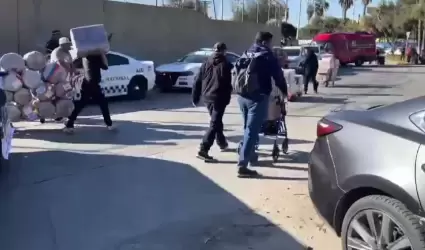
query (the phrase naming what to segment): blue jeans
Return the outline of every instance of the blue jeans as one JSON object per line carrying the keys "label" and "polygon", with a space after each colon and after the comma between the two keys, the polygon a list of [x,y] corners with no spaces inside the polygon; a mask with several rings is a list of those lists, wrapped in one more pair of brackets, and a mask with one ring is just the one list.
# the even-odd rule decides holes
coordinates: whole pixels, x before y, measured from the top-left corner
{"label": "blue jeans", "polygon": [[255,154],[255,146],[259,139],[259,135],[262,126],[267,117],[268,107],[268,96],[264,96],[264,98],[257,100],[253,100],[238,96],[238,102],[243,116],[244,122],[244,134],[239,156],[238,167],[247,167],[250,160]]}

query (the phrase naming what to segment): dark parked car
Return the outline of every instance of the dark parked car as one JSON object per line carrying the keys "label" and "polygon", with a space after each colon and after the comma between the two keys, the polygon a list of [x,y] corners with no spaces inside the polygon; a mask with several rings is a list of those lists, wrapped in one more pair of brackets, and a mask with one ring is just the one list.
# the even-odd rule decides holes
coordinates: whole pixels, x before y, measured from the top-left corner
{"label": "dark parked car", "polygon": [[343,250],[365,249],[376,250],[404,249],[417,250],[425,249],[424,213],[425,199],[425,96],[394,104],[353,110],[345,110],[333,112],[320,120],[317,125],[317,139],[309,159],[309,186],[310,196],[318,211],[342,239]]}

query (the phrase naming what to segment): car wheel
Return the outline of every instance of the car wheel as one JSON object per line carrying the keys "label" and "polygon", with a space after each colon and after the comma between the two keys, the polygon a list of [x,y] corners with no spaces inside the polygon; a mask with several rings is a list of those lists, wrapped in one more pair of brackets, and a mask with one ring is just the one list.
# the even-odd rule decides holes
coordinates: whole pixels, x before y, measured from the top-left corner
{"label": "car wheel", "polygon": [[143,76],[134,76],[130,81],[129,85],[127,87],[127,95],[129,99],[134,100],[141,100],[145,98],[146,96],[148,84],[147,83],[147,79]]}
{"label": "car wheel", "polygon": [[364,62],[362,59],[357,59],[355,62],[355,66],[362,66]]}
{"label": "car wheel", "polygon": [[419,217],[408,210],[404,204],[397,200],[386,196],[372,195],[363,198],[355,202],[348,210],[343,221],[341,237],[342,239],[342,245],[344,250],[361,249],[403,249],[408,250],[425,249],[425,237],[424,230],[421,225]]}

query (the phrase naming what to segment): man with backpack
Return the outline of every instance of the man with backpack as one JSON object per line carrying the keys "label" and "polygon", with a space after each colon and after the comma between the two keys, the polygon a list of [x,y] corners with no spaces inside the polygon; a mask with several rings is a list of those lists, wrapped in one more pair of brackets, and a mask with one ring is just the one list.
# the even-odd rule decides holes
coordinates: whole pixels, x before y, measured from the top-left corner
{"label": "man with backpack", "polygon": [[272,90],[272,77],[275,81],[276,87],[281,91],[284,96],[287,96],[287,88],[282,69],[277,59],[273,54],[271,49],[273,36],[270,32],[258,32],[255,38],[255,42],[241,57],[236,63],[232,81],[233,88],[238,95],[238,101],[244,120],[244,134],[239,153],[238,168],[239,177],[254,177],[258,175],[257,172],[248,168],[248,164],[257,161],[258,157],[255,152],[255,147],[259,139],[259,135],[262,126],[267,117],[269,97]]}
{"label": "man with backpack", "polygon": [[226,44],[219,42],[214,45],[214,53],[207,61],[203,63],[197,76],[192,91],[192,101],[195,106],[199,103],[201,95],[210,115],[210,125],[203,138],[197,157],[207,162],[216,161],[208,153],[215,140],[222,151],[226,150],[228,148],[228,144],[223,132],[223,124],[222,119],[227,105],[230,103],[232,91],[231,78],[231,71],[233,66],[226,58],[226,54],[227,48]]}

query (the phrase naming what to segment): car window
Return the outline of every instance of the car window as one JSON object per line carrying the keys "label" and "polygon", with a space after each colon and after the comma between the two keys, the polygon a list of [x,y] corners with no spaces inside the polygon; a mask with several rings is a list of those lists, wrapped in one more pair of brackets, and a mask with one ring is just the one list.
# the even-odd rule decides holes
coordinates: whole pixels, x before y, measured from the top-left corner
{"label": "car window", "polygon": [[287,55],[289,57],[300,56],[301,52],[301,50],[299,49],[283,49],[283,50]]}
{"label": "car window", "polygon": [[239,58],[239,57],[235,55],[230,53],[226,53],[226,57],[229,62],[231,63],[235,63]]}
{"label": "car window", "polygon": [[129,60],[127,58],[116,54],[109,53],[107,54],[108,66],[112,66],[127,65],[129,64]]}
{"label": "car window", "polygon": [[196,53],[192,53],[185,56],[179,60],[178,60],[179,62],[190,63],[201,63],[205,62],[208,58],[208,54],[207,56],[206,53],[198,53],[194,52]]}

